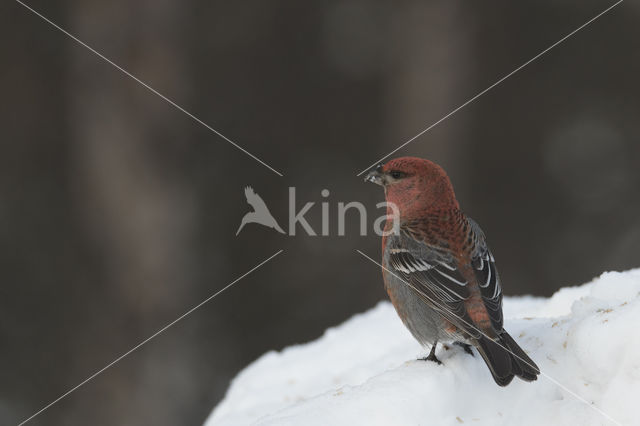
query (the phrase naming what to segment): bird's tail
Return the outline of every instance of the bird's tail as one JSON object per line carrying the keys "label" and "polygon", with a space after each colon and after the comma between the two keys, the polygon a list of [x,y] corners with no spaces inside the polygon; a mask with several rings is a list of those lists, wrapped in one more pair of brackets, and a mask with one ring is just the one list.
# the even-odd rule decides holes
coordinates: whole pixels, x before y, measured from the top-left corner
{"label": "bird's tail", "polygon": [[526,354],[506,331],[502,331],[497,340],[493,340],[483,335],[478,341],[477,348],[488,367],[494,379],[499,386],[505,386],[509,384],[515,375],[523,380],[528,381],[536,380],[540,373],[539,369],[532,359]]}

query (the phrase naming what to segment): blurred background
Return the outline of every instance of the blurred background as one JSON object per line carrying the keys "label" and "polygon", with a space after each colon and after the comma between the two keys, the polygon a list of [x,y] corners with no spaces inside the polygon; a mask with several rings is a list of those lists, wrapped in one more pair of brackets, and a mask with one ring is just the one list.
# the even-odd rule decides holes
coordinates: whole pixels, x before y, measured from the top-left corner
{"label": "blurred background", "polygon": [[[612,4],[604,1],[322,1],[163,1],[31,0],[27,3],[284,174],[281,178],[171,106],[13,1],[0,5],[2,67],[0,83],[0,424],[16,424],[281,248],[279,256],[33,420],[33,425],[199,425],[222,397],[235,373],[264,352],[315,339],[327,329],[385,299],[379,268],[356,254],[355,248],[377,258],[381,247],[378,236],[359,237],[356,214],[350,215],[345,237],[336,237],[337,202],[362,201],[373,211],[384,194],[355,174]],[[562,286],[581,284],[604,271],[640,267],[640,55],[639,2],[628,0],[396,154],[431,158],[449,171],[463,209],[483,226],[497,260],[507,294],[549,295]],[[319,231],[321,201],[330,202],[332,237],[286,236],[255,224],[234,236],[242,217],[249,209],[243,193],[244,185],[252,185],[286,229],[288,186],[296,186],[298,206],[315,201],[307,219]]]}

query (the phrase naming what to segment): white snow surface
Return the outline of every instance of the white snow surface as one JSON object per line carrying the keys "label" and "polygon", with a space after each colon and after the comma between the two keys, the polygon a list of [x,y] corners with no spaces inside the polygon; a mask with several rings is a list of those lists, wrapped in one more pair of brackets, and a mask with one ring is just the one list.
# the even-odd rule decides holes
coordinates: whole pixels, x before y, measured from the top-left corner
{"label": "white snow surface", "polygon": [[207,420],[205,426],[240,425],[538,425],[640,425],[640,415],[636,410],[640,402],[640,269],[625,272],[608,272],[583,286],[563,288],[548,299],[528,296],[504,298],[505,328],[537,363],[543,373],[536,382],[526,383],[516,378],[505,388],[497,387],[479,354],[470,356],[457,347],[439,347],[437,355],[444,364],[416,360],[429,352],[416,342],[402,324],[390,303],[382,302],[367,312],[356,315],[339,326],[329,329],[316,341],[286,348],[280,352],[268,352],[247,367],[234,378],[226,395]]}

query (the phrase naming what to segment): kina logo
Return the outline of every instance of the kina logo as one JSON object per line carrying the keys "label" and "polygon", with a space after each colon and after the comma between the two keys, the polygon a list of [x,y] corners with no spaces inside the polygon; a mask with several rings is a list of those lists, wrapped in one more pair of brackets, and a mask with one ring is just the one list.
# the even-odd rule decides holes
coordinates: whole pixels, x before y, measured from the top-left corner
{"label": "kina logo", "polygon": [[[367,210],[365,205],[359,201],[343,202],[338,202],[335,210],[331,208],[331,203],[329,199],[330,193],[329,189],[324,189],[319,193],[323,199],[320,204],[321,210],[321,230],[319,234],[314,228],[305,217],[316,204],[313,200],[302,205],[296,202],[296,187],[289,187],[288,212],[288,232],[281,227],[271,213],[265,202],[254,190],[251,186],[246,186],[244,192],[247,202],[253,210],[245,214],[236,233],[236,237],[247,224],[255,223],[275,230],[279,233],[295,237],[297,230],[301,229],[309,236],[326,236],[333,235],[346,236],[346,218],[348,214],[359,219],[359,233],[362,237],[368,234],[367,217]],[[400,215],[397,206],[393,203],[387,201],[376,204],[376,209],[383,209],[377,213],[377,218],[373,224],[373,230],[376,235],[382,236],[400,233],[399,221]]]}
{"label": "kina logo", "polygon": [[285,233],[270,212],[262,198],[254,191],[252,187],[247,186],[244,191],[247,202],[254,210],[245,214],[236,233],[236,237],[247,223],[255,223],[274,229],[283,234]]}

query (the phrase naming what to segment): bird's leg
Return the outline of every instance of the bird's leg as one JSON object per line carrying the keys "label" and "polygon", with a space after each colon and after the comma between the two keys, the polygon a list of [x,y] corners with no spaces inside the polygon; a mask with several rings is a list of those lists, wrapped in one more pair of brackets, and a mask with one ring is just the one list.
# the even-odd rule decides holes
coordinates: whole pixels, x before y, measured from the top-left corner
{"label": "bird's leg", "polygon": [[437,340],[432,346],[431,350],[428,356],[424,358],[420,358],[420,360],[428,361],[432,361],[437,363],[438,364],[442,364],[440,360],[436,357],[435,352],[437,344]]}
{"label": "bird's leg", "polygon": [[454,344],[463,348],[464,351],[468,354],[472,356],[474,356],[474,354],[471,349],[471,345],[459,341],[455,341]]}

